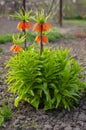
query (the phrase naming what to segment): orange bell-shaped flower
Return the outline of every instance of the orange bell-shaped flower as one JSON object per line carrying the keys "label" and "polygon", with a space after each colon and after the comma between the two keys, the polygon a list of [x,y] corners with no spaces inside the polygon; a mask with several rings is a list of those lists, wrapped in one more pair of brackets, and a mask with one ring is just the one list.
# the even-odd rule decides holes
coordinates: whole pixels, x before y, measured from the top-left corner
{"label": "orange bell-shaped flower", "polygon": [[13,45],[10,49],[13,53],[17,53],[23,50],[21,46],[17,45]]}
{"label": "orange bell-shaped flower", "polygon": [[33,31],[36,31],[41,32],[41,25],[42,27],[42,32],[46,32],[47,31],[51,28],[51,24],[47,23],[40,24],[36,23],[33,27]]}
{"label": "orange bell-shaped flower", "polygon": [[[48,39],[46,35],[45,37],[43,34],[42,38],[42,44],[44,44],[48,43]],[[41,36],[36,36],[35,42],[36,41],[38,43],[40,43],[41,41]]]}
{"label": "orange bell-shaped flower", "polygon": [[44,23],[43,26],[43,32],[48,31],[50,28],[51,30],[51,24],[47,23]]}
{"label": "orange bell-shaped flower", "polygon": [[27,30],[31,27],[31,23],[29,22],[19,22],[17,26],[17,29],[22,30]]}

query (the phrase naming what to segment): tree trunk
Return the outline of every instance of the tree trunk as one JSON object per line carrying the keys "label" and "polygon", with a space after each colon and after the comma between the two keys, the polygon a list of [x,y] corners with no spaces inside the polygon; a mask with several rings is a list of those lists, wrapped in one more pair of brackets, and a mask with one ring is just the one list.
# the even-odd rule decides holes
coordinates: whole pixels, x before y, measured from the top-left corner
{"label": "tree trunk", "polygon": [[60,27],[62,27],[62,23],[63,13],[62,8],[63,4],[63,0],[59,0],[59,23]]}
{"label": "tree trunk", "polygon": [[[23,0],[22,4],[23,10],[23,15],[25,15],[26,7],[26,0]],[[26,30],[23,30],[25,37],[24,45],[25,49],[27,47],[26,43],[27,45],[26,40]],[[27,21],[22,21],[25,22]]]}

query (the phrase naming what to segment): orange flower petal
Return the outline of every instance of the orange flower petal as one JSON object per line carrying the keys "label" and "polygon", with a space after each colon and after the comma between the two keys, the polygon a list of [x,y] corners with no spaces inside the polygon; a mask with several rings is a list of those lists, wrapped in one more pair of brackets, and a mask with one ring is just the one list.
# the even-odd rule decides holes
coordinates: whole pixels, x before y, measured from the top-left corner
{"label": "orange flower petal", "polygon": [[[42,36],[42,41],[43,44],[48,43],[48,39],[47,36]],[[41,37],[40,36],[36,36],[35,42],[36,41],[38,43],[40,43],[41,41]]]}
{"label": "orange flower petal", "polygon": [[21,46],[17,45],[13,45],[10,49],[13,53],[17,53],[23,50]]}
{"label": "orange flower petal", "polygon": [[[42,32],[46,32],[47,31],[51,28],[51,24],[47,23],[43,23],[45,24],[42,24]],[[41,24],[36,23],[33,27],[33,31],[36,31],[40,32],[41,30]]]}
{"label": "orange flower petal", "polygon": [[31,27],[31,23],[29,22],[19,22],[17,26],[17,29],[22,30],[27,30]]}
{"label": "orange flower petal", "polygon": [[51,24],[47,23],[44,23],[43,26],[43,31],[42,29],[43,32],[47,31],[51,28]]}
{"label": "orange flower petal", "polygon": [[41,30],[41,25],[37,23],[33,26],[33,31],[37,31],[40,32]]}

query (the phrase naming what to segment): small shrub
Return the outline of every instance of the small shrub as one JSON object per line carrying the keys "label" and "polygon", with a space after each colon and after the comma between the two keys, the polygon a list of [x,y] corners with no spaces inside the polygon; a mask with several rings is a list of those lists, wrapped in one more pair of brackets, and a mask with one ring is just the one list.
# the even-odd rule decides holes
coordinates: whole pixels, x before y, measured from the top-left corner
{"label": "small shrub", "polygon": [[4,121],[6,121],[11,120],[12,116],[12,112],[11,109],[6,105],[4,103],[1,111],[1,115],[4,117]]}
{"label": "small shrub", "polygon": [[0,35],[0,43],[3,44],[7,42],[12,42],[12,35],[10,34],[2,34],[4,35]]}
{"label": "small shrub", "polygon": [[0,126],[2,126],[5,121],[8,121],[12,119],[12,111],[11,110],[7,105],[3,104],[1,109],[0,110]]}
{"label": "small shrub", "polygon": [[37,109],[40,108],[40,107],[45,109],[46,110],[55,108],[62,107],[66,109],[70,110],[70,108],[74,106],[75,102],[77,102],[79,97],[81,96],[81,91],[83,88],[83,81],[81,81],[82,74],[80,73],[83,69],[82,68],[75,59],[71,56],[69,56],[69,49],[62,49],[52,50],[49,48],[45,48],[42,55],[40,57],[39,52],[40,54],[39,50],[36,49],[36,47],[30,46],[28,50],[21,52],[17,55],[14,56],[8,61],[7,66],[8,67],[7,82],[9,86],[8,90],[14,93],[15,94],[17,94],[17,96],[15,100],[15,106],[18,106],[19,104],[22,100],[26,101],[30,104]]}
{"label": "small shrub", "polygon": [[57,32],[49,32],[47,35],[49,39],[49,42],[54,42],[59,38],[63,37],[64,35]]}
{"label": "small shrub", "polygon": [[0,53],[4,51],[3,50],[0,46]]}
{"label": "small shrub", "polygon": [[85,16],[84,14],[83,19],[86,20],[86,15]]}
{"label": "small shrub", "polygon": [[84,17],[79,14],[77,14],[74,18],[78,20],[84,19],[82,18]]}

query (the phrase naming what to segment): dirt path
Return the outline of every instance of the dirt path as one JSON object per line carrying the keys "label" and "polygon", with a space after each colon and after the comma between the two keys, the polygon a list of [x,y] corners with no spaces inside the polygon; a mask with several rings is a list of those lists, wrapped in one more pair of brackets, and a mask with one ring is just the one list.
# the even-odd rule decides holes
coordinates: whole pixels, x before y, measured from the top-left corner
{"label": "dirt path", "polygon": [[13,33],[14,33],[18,30],[16,28],[18,21],[14,20],[10,20],[9,18],[5,17],[0,17],[0,35],[2,34]]}

